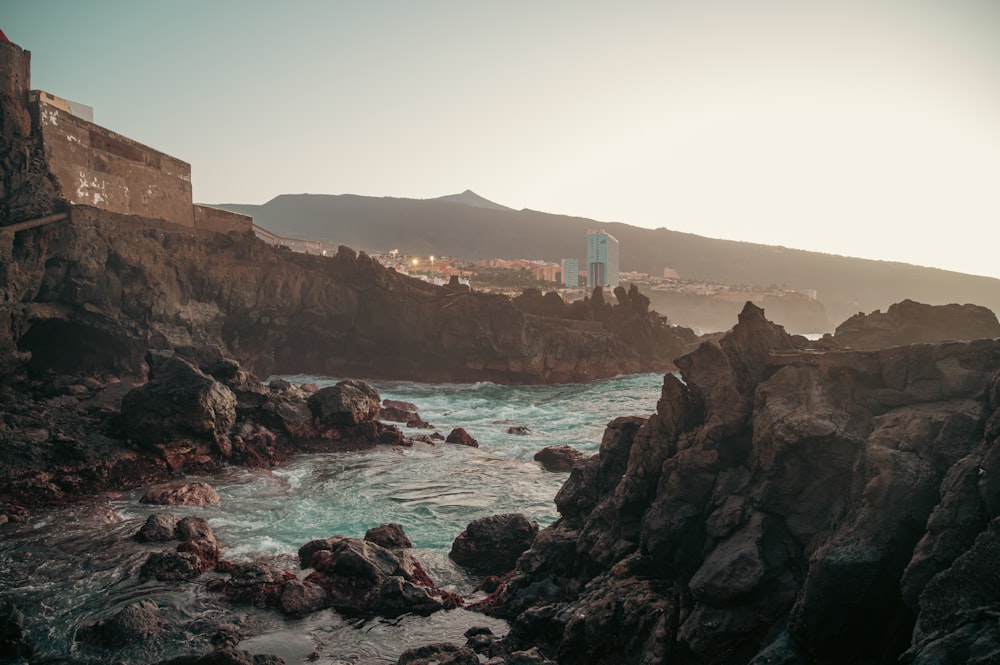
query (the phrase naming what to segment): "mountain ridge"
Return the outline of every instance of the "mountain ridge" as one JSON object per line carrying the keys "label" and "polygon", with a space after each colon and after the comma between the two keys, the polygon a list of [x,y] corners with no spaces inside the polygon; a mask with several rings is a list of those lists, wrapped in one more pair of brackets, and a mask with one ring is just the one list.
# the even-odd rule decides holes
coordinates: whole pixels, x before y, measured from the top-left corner
{"label": "mountain ridge", "polygon": [[741,241],[715,239],[665,228],[647,229],[620,222],[603,222],[586,218],[535,211],[455,205],[454,195],[435,199],[381,198],[349,194],[282,194],[257,207],[238,204],[213,204],[221,208],[253,215],[257,224],[281,235],[337,242],[368,253],[396,249],[405,254],[451,256],[474,260],[492,258],[557,260],[585,257],[585,231],[598,226],[615,236],[621,244],[621,269],[659,275],[669,266],[683,279],[763,286],[774,285],[797,291],[816,290],[832,321],[842,320],[857,313],[883,309],[907,298],[930,304],[975,303],[1000,312],[1000,279],[890,261],[878,261]]}

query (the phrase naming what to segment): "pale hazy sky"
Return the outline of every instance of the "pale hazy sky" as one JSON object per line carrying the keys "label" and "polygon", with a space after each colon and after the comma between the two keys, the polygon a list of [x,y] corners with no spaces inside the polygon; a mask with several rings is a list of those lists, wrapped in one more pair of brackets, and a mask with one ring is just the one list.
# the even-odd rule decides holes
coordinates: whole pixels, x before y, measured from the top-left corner
{"label": "pale hazy sky", "polygon": [[846,255],[902,261],[1000,278],[1000,0],[707,0],[631,2],[504,0],[309,2],[0,0],[0,29],[32,55],[32,86],[95,107],[95,122],[191,163],[196,201],[262,203],[281,193],[318,193],[429,198],[469,189],[504,205]]}

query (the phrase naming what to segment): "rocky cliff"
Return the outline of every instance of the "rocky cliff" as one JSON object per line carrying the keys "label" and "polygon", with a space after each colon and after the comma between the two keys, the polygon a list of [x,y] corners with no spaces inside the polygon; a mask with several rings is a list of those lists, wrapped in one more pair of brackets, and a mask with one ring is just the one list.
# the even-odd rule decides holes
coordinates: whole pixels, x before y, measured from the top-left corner
{"label": "rocky cliff", "polygon": [[1000,546],[1000,339],[926,344],[869,351],[808,351],[748,303],[732,333],[677,360],[681,378],[667,374],[655,416],[623,417],[609,424],[599,454],[574,470],[556,498],[561,519],[542,531],[518,563],[516,574],[487,606],[513,620],[512,646],[539,645],[562,663],[789,663],[986,663],[1000,659],[1000,590],[994,565]]}
{"label": "rocky cliff", "polygon": [[343,247],[335,257],[307,256],[266,245],[248,234],[216,234],[75,206],[69,221],[0,237],[2,340],[8,367],[22,354],[29,351],[31,372],[141,374],[144,351],[194,344],[216,345],[263,376],[279,372],[402,378],[435,381],[558,382],[587,380],[622,373],[665,370],[696,339],[690,331],[669,327],[655,317],[635,317],[626,329],[575,329],[560,322],[520,312],[508,298],[427,284],[391,271],[364,255]]}
{"label": "rocky cliff", "polygon": [[910,300],[904,300],[889,307],[884,313],[878,310],[868,314],[858,313],[837,326],[833,336],[824,336],[824,341],[831,341],[840,346],[861,349],[875,349],[890,346],[948,340],[962,340],[1000,337],[1000,325],[994,312],[985,307],[971,304],[954,304],[935,306]]}

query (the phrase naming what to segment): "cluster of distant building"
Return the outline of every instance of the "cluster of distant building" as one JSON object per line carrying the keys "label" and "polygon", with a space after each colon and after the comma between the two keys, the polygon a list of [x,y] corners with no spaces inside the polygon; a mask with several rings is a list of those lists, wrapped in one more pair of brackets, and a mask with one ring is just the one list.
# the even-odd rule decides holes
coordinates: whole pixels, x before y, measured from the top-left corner
{"label": "cluster of distant building", "polygon": [[[598,286],[615,288],[620,284],[619,263],[619,242],[610,234],[603,230],[587,230],[586,262],[586,283],[589,288]],[[556,282],[560,281],[565,288],[576,288],[580,286],[580,273],[578,260],[574,258],[567,258],[560,261],[560,274],[558,278],[543,280]]]}
{"label": "cluster of distant building", "polygon": [[413,257],[401,254],[396,250],[372,253],[373,257],[384,265],[403,273],[427,277],[429,281],[456,276],[463,282],[476,275],[475,268],[515,270],[529,270],[534,280],[559,284],[565,288],[575,289],[584,286],[591,288],[598,286],[614,288],[620,284],[619,257],[619,243],[615,237],[603,230],[587,230],[585,271],[581,272],[579,258],[563,258],[559,263],[522,259],[502,259],[496,258],[478,262],[469,262],[451,257]]}

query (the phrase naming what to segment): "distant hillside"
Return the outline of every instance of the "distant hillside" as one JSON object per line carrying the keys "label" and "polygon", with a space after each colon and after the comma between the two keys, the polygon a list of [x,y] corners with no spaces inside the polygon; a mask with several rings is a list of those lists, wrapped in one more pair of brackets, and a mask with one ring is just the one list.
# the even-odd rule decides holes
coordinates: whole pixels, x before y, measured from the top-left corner
{"label": "distant hillside", "polygon": [[907,298],[931,304],[975,303],[1000,313],[1000,280],[894,262],[874,261],[751,243],[720,240],[660,228],[656,230],[528,210],[514,211],[490,202],[490,207],[474,204],[481,198],[469,191],[459,195],[425,200],[349,195],[281,195],[261,206],[215,204],[222,208],[254,216],[255,223],[281,235],[331,241],[369,252],[396,249],[405,254],[451,256],[473,259],[492,258],[527,258],[557,261],[562,258],[584,259],[586,230],[601,227],[620,240],[622,270],[660,274],[669,265],[683,278],[735,284],[774,285],[796,290],[816,289],[832,322],[839,322],[860,311],[871,312]]}
{"label": "distant hillside", "polygon": [[440,201],[444,201],[463,204],[474,207],[496,210],[513,211],[513,209],[490,201],[467,189],[460,194],[443,196],[431,200]]}

